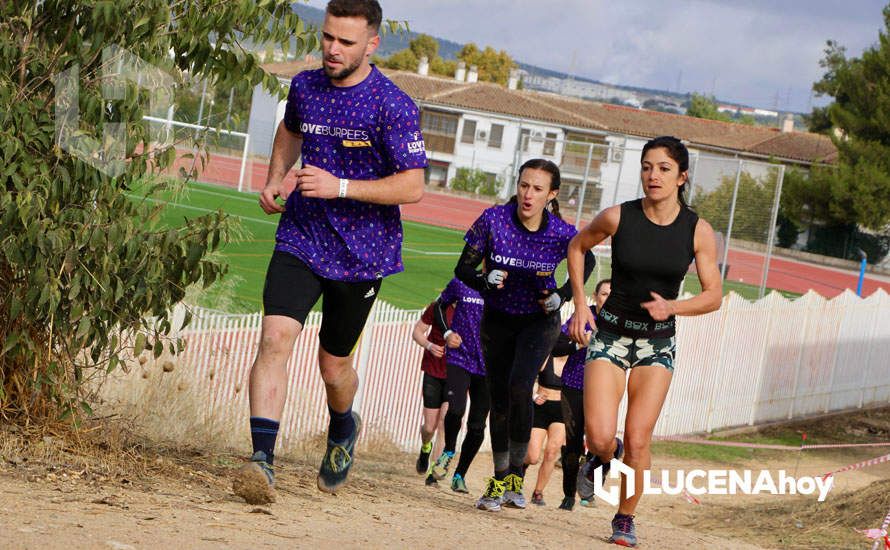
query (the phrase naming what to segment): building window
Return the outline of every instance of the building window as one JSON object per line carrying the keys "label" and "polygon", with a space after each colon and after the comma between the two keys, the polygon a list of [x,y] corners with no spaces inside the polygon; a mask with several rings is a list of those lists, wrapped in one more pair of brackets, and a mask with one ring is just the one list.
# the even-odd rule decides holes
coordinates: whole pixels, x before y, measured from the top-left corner
{"label": "building window", "polygon": [[523,129],[520,131],[520,135],[521,151],[524,152],[528,152],[530,137],[530,129]]}
{"label": "building window", "polygon": [[491,126],[488,143],[488,146],[492,148],[496,148],[500,149],[502,146],[503,134],[504,126],[499,124],[492,124]]}
{"label": "building window", "polygon": [[461,143],[468,144],[472,144],[475,142],[476,128],[477,125],[475,120],[469,120],[465,119],[463,125],[461,137]]}
{"label": "building window", "polygon": [[445,113],[422,110],[421,122],[426,150],[453,154],[456,140],[458,121],[458,116]]}
{"label": "building window", "polygon": [[546,132],[545,139],[543,147],[543,155],[547,156],[551,156],[555,155],[556,143],[558,136],[556,133]]}

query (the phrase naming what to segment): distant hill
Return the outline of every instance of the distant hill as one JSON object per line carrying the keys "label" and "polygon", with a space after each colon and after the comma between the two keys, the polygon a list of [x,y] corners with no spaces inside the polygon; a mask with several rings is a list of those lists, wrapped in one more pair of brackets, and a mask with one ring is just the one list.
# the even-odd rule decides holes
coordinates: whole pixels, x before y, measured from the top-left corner
{"label": "distant hill", "polygon": [[[383,35],[377,54],[386,57],[400,50],[407,48],[410,42],[421,33],[412,32],[393,34],[388,32]],[[292,9],[304,21],[315,25],[320,28],[324,19],[324,10],[312,7],[302,3],[292,3]],[[464,45],[451,41],[435,37],[439,44],[439,55],[446,59],[454,59]]]}
{"label": "distant hill", "polygon": [[[626,90],[644,93],[642,94],[676,98],[681,102],[689,98],[689,94],[683,94],[661,90],[650,89],[602,82],[590,78],[575,76],[515,60],[520,68],[532,74],[563,79],[572,78],[577,81],[589,82],[596,84],[605,84]],[[408,47],[410,41],[420,34],[412,31],[395,34],[387,33],[383,36],[378,52],[380,56],[386,57],[398,51]],[[324,18],[324,10],[312,7],[300,2],[292,4],[292,10],[306,22],[321,28]],[[454,59],[464,45],[452,41],[433,36],[439,43],[439,55],[446,59]],[[480,42],[479,47],[485,47]]]}

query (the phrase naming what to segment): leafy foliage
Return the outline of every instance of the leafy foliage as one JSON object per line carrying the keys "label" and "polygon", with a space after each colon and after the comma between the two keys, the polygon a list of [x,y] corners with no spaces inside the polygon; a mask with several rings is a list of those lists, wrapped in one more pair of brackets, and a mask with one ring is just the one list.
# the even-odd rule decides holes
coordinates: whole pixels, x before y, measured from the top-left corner
{"label": "leafy foliage", "polygon": [[813,88],[817,95],[833,97],[834,101],[828,106],[814,111],[808,119],[811,129],[830,133],[838,149],[837,165],[830,167],[818,167],[811,171],[809,184],[814,188],[790,215],[800,218],[809,217],[829,226],[841,226],[856,224],[878,231],[890,223],[890,33],[890,6],[883,8],[884,28],[877,43],[863,52],[860,58],[847,58],[844,48],[835,42],[829,40],[821,64],[826,71],[822,79],[814,84]]}
{"label": "leafy foliage", "polygon": [[[298,53],[316,48],[317,39],[292,12],[289,2],[278,0],[201,1],[133,0],[33,1],[11,0],[0,4],[0,142],[2,158],[0,212],[0,412],[3,416],[70,414],[79,406],[88,411],[83,382],[97,373],[117,368],[135,354],[176,352],[179,344],[164,337],[174,329],[169,308],[181,300],[190,284],[208,286],[225,274],[225,266],[207,256],[229,238],[231,227],[222,212],[186,219],[175,229],[157,229],[155,223],[163,207],[153,194],[174,184],[160,174],[173,164],[178,152],[175,146],[158,146],[142,122],[150,94],[132,81],[112,100],[107,95],[109,69],[117,59],[103,59],[103,48],[114,44],[167,73],[180,86],[190,78],[206,78],[219,90],[244,96],[258,83],[274,93],[284,93],[275,77],[262,71],[254,53],[242,44],[274,44],[286,51],[295,32]],[[79,67],[79,132],[100,136],[108,121],[126,124],[125,170],[115,178],[70,154],[57,143],[53,75]]]}
{"label": "leafy foliage", "polygon": [[483,195],[492,196],[496,195],[499,191],[498,178],[481,170],[465,168],[458,168],[456,172],[455,177],[450,180],[450,187],[455,190],[470,192]]}
{"label": "leafy foliage", "polygon": [[[765,177],[757,178],[744,171],[740,174],[731,237],[754,242],[767,243],[777,181],[776,169],[772,169]],[[699,215],[708,220],[716,230],[725,233],[728,227],[735,184],[735,175],[728,175],[723,177],[719,186],[709,193],[697,188],[692,205]]]}

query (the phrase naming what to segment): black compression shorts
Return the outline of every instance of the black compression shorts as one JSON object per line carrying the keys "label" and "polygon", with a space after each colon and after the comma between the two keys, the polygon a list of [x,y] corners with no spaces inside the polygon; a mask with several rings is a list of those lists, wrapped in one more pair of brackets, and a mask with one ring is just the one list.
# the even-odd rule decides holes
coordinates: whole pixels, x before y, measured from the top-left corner
{"label": "black compression shorts", "polygon": [[364,327],[372,306],[379,292],[382,280],[347,282],[326,279],[313,273],[307,265],[293,255],[280,251],[274,251],[267,271],[263,295],[264,315],[280,315],[292,318],[303,324],[308,314],[322,295],[322,323],[319,336],[320,346],[331,355],[345,357],[351,355]]}

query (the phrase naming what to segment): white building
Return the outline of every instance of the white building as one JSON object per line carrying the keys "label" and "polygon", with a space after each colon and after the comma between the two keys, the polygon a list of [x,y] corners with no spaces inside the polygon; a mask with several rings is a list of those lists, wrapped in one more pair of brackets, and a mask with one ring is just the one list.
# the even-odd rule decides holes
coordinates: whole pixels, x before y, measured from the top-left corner
{"label": "white building", "polygon": [[[545,157],[559,164],[564,179],[559,202],[582,202],[585,215],[610,205],[639,196],[639,152],[646,140],[659,135],[672,135],[685,140],[694,159],[708,157],[708,162],[693,162],[698,180],[720,178],[735,170],[739,160],[760,161],[772,160],[801,165],[829,161],[837,154],[834,146],[826,136],[693,118],[686,116],[599,103],[548,93],[514,89],[518,74],[514,73],[509,86],[477,81],[475,67],[460,66],[454,78],[384,70],[388,77],[415,100],[421,110],[422,127],[430,165],[427,171],[427,184],[432,187],[448,187],[460,168],[479,170],[501,183],[501,197],[510,195],[519,164],[532,157]],[[276,126],[283,116],[285,103],[258,88],[254,94],[249,130],[253,154],[269,155]],[[312,67],[303,62],[274,64],[266,66],[286,85],[295,73]]]}

